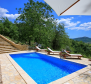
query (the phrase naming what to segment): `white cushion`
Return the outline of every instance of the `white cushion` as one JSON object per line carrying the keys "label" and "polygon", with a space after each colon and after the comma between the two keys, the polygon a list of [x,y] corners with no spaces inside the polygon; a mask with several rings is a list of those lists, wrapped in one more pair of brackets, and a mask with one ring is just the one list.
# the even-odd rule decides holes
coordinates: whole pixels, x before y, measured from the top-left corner
{"label": "white cushion", "polygon": [[40,50],[42,50],[37,46],[35,47]]}
{"label": "white cushion", "polygon": [[68,54],[70,54],[66,52],[66,50],[63,51]]}
{"label": "white cushion", "polygon": [[68,54],[71,55],[82,56],[81,54]]}
{"label": "white cushion", "polygon": [[49,47],[48,50],[52,51]]}

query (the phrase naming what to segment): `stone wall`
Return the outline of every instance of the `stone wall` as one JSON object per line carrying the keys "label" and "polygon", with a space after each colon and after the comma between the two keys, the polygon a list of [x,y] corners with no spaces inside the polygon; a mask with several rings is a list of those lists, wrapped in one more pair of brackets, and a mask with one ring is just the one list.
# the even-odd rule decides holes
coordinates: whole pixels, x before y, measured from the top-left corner
{"label": "stone wall", "polygon": [[4,39],[6,41],[10,43],[11,45],[20,50],[28,50],[28,45],[24,45],[16,44],[12,41],[8,39],[2,35],[0,33],[0,37]]}

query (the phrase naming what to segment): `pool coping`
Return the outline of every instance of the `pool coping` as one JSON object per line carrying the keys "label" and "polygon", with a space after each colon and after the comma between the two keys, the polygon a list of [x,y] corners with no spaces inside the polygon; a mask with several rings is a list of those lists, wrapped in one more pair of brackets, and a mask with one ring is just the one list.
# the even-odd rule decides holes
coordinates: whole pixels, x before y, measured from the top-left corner
{"label": "pool coping", "polygon": [[[6,55],[9,60],[18,72],[26,83],[29,84],[37,84],[24,70],[11,58],[9,54],[14,54],[23,53],[27,53],[36,52],[34,51],[25,51],[21,52],[20,50],[20,52],[6,53]],[[66,82],[79,75],[87,71],[91,68],[90,66],[88,66],[84,68],[73,73],[59,79],[57,79],[57,80],[50,83],[48,84],[61,84]],[[40,53],[42,52],[37,52]],[[44,54],[43,52],[42,54]],[[77,61],[76,63],[78,63]],[[65,59],[64,58],[64,60],[65,60]],[[81,63],[80,62],[80,64],[81,64]],[[85,63],[85,65],[86,65],[86,64]]]}

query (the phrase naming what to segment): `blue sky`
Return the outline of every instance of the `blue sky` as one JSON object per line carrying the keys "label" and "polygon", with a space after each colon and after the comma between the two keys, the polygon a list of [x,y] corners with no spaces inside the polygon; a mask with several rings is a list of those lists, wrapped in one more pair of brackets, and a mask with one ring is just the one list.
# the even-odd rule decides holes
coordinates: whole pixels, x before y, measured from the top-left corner
{"label": "blue sky", "polygon": [[[64,23],[65,25],[65,30],[69,37],[70,38],[74,38],[86,36],[91,38],[91,16],[76,15],[72,16],[73,15],[67,15],[57,16],[57,14],[53,11],[52,15],[53,14],[55,18],[55,19],[59,19],[56,21],[59,23]],[[13,22],[14,22],[14,21],[19,15],[17,10],[15,9],[18,8],[23,8],[24,7],[24,3],[26,3],[29,1],[27,0],[0,0],[0,17],[8,17],[9,20]],[[40,1],[45,2],[42,0],[37,0],[35,1]]]}

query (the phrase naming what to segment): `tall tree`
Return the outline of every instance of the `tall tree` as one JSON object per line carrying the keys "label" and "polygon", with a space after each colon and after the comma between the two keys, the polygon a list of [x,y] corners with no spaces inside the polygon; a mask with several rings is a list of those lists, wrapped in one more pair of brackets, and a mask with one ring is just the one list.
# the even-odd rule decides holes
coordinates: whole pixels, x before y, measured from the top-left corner
{"label": "tall tree", "polygon": [[[22,22],[26,24],[24,25],[26,29],[25,30],[23,34],[25,35],[26,39],[29,39],[29,44],[31,40],[34,39],[36,38],[34,38],[36,34],[39,34],[36,36],[40,36],[39,35],[42,36],[41,30],[44,28],[45,20],[44,22],[43,17],[47,18],[52,16],[48,13],[52,12],[52,10],[46,3],[38,2],[39,1],[35,2],[33,0],[29,0],[29,2],[25,4],[23,5],[25,5],[24,9],[19,8],[18,12],[21,14],[17,19],[19,21],[22,23]],[[39,31],[41,33],[37,33],[35,34],[36,31]],[[26,34],[24,33],[27,32]]]}
{"label": "tall tree", "polygon": [[17,26],[10,21],[9,21],[7,17],[6,18],[2,18],[1,30],[3,35],[8,36],[11,38],[16,39],[18,38],[18,30]]}
{"label": "tall tree", "polygon": [[52,41],[52,45],[53,49],[58,49],[65,48],[68,44],[69,46],[69,40],[68,36],[65,31],[64,24],[59,23],[59,25],[55,20],[54,23],[54,35],[53,33],[54,37]]}

